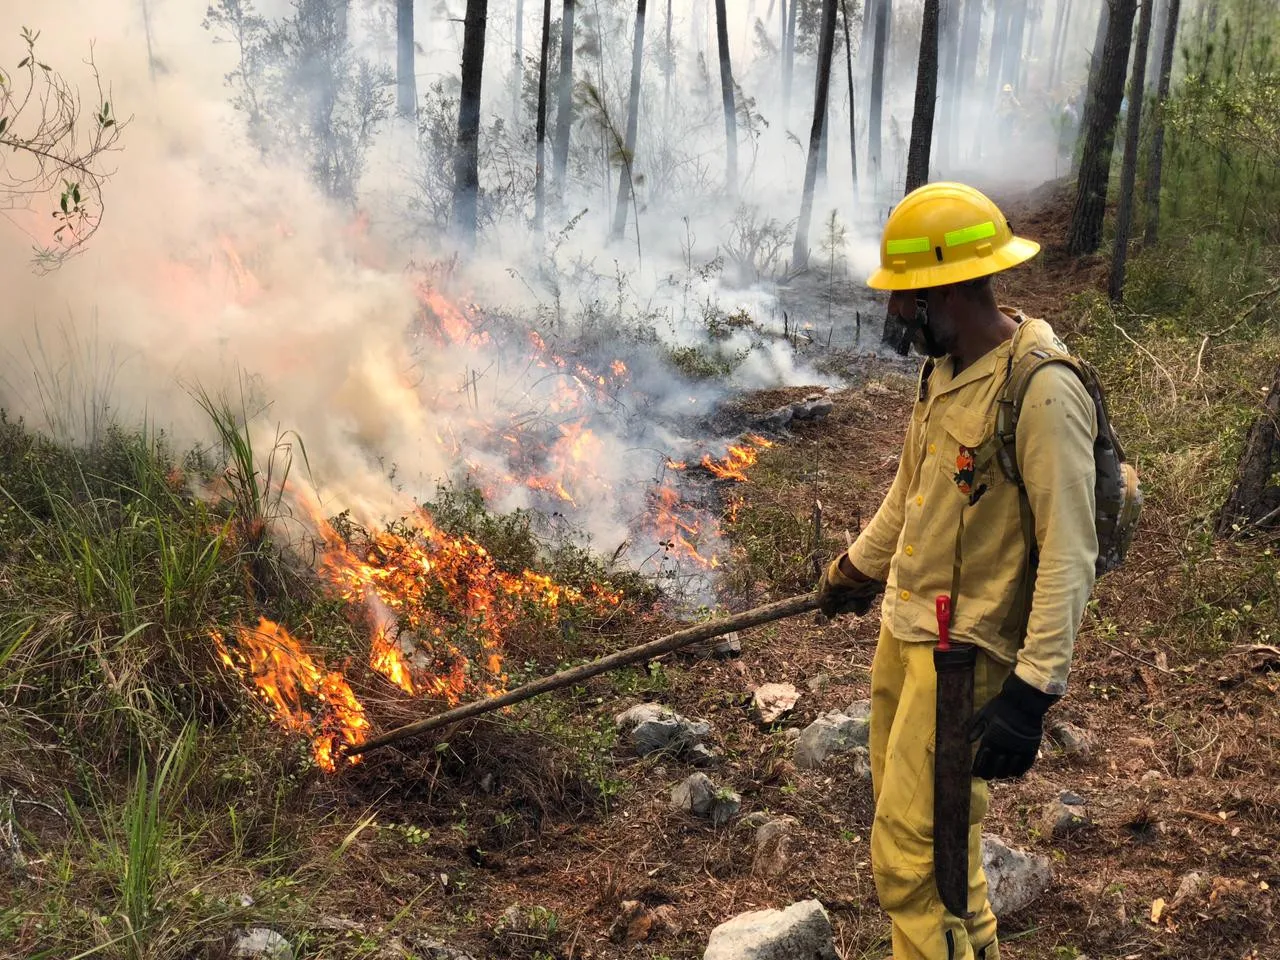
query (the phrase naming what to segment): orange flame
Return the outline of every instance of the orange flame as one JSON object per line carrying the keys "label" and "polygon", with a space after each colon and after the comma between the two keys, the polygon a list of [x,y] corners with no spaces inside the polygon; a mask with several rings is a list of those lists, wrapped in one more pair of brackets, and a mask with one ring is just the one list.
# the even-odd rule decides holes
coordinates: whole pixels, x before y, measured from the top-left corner
{"label": "orange flame", "polygon": [[709,454],[704,456],[701,462],[702,466],[717,477],[742,482],[746,481],[746,470],[758,462],[759,450],[773,446],[773,443],[760,436],[749,434],[743,438],[748,442],[743,445],[730,445],[725,457],[718,460],[712,458]]}
{"label": "orange flame", "polygon": [[364,742],[369,725],[362,708],[342,673],[324,670],[283,627],[263,617],[255,629],[238,625],[236,643],[230,646],[220,632],[213,632],[212,637],[223,664],[254,685],[258,694],[271,710],[275,720],[287,729],[304,733],[311,739],[313,754],[318,765],[327,772],[335,771],[338,745],[352,746]]}

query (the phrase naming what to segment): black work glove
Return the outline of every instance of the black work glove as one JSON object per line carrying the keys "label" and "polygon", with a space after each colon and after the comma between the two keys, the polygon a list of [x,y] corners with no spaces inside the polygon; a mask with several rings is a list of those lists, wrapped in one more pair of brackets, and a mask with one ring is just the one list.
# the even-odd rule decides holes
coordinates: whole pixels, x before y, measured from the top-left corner
{"label": "black work glove", "polygon": [[846,575],[840,568],[840,556],[829,563],[820,577],[817,589],[817,604],[822,613],[830,618],[846,613],[862,616],[868,612],[875,598],[883,588],[883,582],[870,579],[856,580]]}
{"label": "black work glove", "polygon": [[1000,692],[975,715],[970,725],[969,740],[979,744],[973,766],[973,776],[987,780],[1019,778],[1028,772],[1035,761],[1043,734],[1043,715],[1061,697],[1044,693],[1011,673],[1004,683]]}

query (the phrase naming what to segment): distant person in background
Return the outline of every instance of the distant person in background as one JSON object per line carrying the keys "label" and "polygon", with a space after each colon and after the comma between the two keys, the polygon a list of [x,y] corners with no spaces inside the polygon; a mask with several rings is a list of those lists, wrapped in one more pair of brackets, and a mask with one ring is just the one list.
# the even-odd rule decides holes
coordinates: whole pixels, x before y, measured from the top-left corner
{"label": "distant person in background", "polygon": [[997,106],[997,114],[1000,136],[1006,138],[1013,136],[1017,115],[1021,108],[1020,102],[1016,96],[1012,85],[1006,83],[1002,89]]}

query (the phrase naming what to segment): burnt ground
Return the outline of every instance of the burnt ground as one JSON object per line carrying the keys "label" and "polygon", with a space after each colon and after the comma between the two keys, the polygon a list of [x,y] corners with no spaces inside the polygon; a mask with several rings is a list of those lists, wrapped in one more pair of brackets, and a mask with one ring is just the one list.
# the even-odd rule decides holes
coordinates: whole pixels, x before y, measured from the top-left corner
{"label": "burnt ground", "polygon": [[[317,786],[315,846],[330,851],[344,839],[339,868],[315,898],[315,910],[332,918],[310,931],[317,956],[395,956],[394,946],[430,934],[480,958],[700,957],[712,927],[741,912],[816,897],[828,908],[845,959],[887,957],[886,923],[877,905],[869,864],[870,788],[839,755],[815,772],[795,769],[786,732],[866,695],[879,615],[823,625],[806,616],[744,633],[740,658],[722,661],[672,654],[642,669],[624,670],[412,745],[371,754],[363,765]],[[1280,882],[1280,766],[1280,655],[1261,650],[1204,652],[1184,633],[1175,582],[1185,533],[1150,504],[1128,564],[1099,583],[1079,639],[1070,693],[1052,714],[1088,731],[1095,750],[1083,760],[1047,740],[1039,763],[1023,781],[995,786],[987,830],[1054,861],[1054,886],[1030,908],[1002,922],[1003,956],[1031,960],[1070,958],[1280,958],[1274,897]],[[795,592],[812,584],[810,515],[815,494],[823,503],[825,536],[818,552],[828,557],[869,518],[892,478],[914,383],[899,364],[858,358],[857,384],[836,393],[833,415],[819,423],[797,425],[791,439],[768,451],[734,495],[742,498],[726,568],[733,610]],[[779,878],[753,874],[754,830],[737,822],[720,828],[668,806],[669,793],[693,768],[672,757],[637,758],[613,739],[613,715],[648,699],[714,724],[709,743],[726,758],[712,779],[741,793],[744,813],[759,811],[794,817],[791,869]],[[1105,279],[1098,263],[1069,261],[1054,249],[1070,208],[1060,186],[1049,184],[1029,196],[1003,199],[1017,228],[1047,239],[1044,261],[1002,283],[1002,299],[1053,319],[1067,297]],[[762,682],[792,682],[802,693],[795,712],[775,729],[760,729],[746,708],[752,689]],[[659,615],[622,619],[581,641],[580,658],[652,638],[672,625]],[[1041,808],[1066,788],[1085,797],[1094,825],[1066,838],[1051,837],[1039,825]],[[625,900],[660,909],[652,925],[609,936]],[[743,410],[760,413],[812,392],[803,387],[744,398]],[[350,832],[354,818],[375,817],[377,828]],[[502,915],[517,904],[527,919],[513,927]],[[530,676],[548,666],[531,652]],[[368,952],[349,952],[356,941],[373,944]],[[383,727],[406,717],[381,716]]]}

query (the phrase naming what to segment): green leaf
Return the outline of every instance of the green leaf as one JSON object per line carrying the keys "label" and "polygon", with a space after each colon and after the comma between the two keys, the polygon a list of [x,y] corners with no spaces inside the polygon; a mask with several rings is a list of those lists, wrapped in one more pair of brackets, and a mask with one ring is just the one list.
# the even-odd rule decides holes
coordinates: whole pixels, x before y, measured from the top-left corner
{"label": "green leaf", "polygon": [[65,214],[69,212],[68,193],[63,193],[60,200],[61,211]]}
{"label": "green leaf", "polygon": [[78,183],[73,185],[72,194],[72,198],[75,204],[79,205],[81,201],[81,196]]}
{"label": "green leaf", "polygon": [[0,134],[3,134],[8,125],[9,121],[9,117],[0,117]]}
{"label": "green leaf", "polygon": [[19,62],[18,67],[19,69],[27,67],[31,62],[31,57],[29,56]]}

